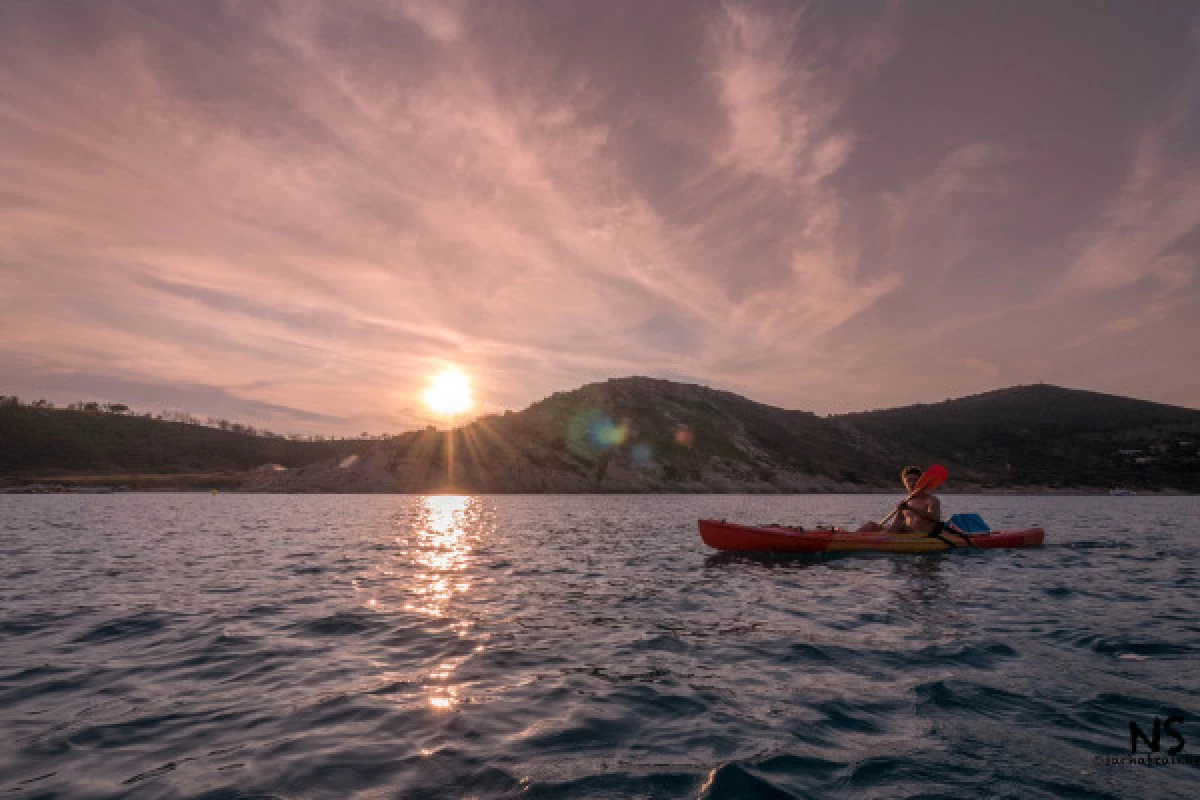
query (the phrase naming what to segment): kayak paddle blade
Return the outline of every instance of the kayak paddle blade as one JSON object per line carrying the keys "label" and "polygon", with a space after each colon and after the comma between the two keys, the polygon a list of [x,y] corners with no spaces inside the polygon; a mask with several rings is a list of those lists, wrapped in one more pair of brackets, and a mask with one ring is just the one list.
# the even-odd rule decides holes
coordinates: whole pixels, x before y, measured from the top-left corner
{"label": "kayak paddle blade", "polygon": [[927,469],[918,480],[916,484],[916,492],[931,490],[941,485],[948,477],[948,470],[943,466],[939,464],[934,464]]}

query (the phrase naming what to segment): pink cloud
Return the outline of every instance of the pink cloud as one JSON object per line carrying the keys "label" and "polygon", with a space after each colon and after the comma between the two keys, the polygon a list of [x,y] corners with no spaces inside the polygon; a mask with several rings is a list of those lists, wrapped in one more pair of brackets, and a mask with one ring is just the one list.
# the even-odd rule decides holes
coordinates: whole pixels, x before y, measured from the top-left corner
{"label": "pink cloud", "polygon": [[[1040,190],[1020,131],[959,132],[955,115],[904,77],[924,50],[908,40],[939,35],[910,25],[899,5],[868,12],[762,3],[695,4],[604,13],[590,7],[480,6],[416,2],[396,4],[192,6],[13,7],[0,14],[0,290],[0,378],[36,391],[66,375],[109,375],[129,386],[216,387],[249,409],[292,408],[345,420],[347,430],[404,428],[425,420],[414,398],[443,363],[454,362],[475,376],[484,411],[515,407],[588,380],[632,373],[691,376],[782,404],[832,410],[877,402],[883,395],[916,399],[940,381],[958,386],[958,368],[983,381],[1014,375],[1021,348],[998,352],[972,330],[1022,314],[1050,326],[1055,312],[1032,291],[999,288],[995,275],[1012,268],[1030,288],[1058,279],[1065,297],[1130,286],[1136,274],[1194,303],[1195,252],[1186,246],[1200,209],[1194,151],[1177,140],[1192,118],[1183,100],[1139,140],[1133,164],[1101,212],[1082,227],[1065,224],[1027,245],[1037,268],[990,255],[1023,240],[1019,204]],[[930,120],[915,144],[865,122],[884,85],[929,101]],[[928,344],[943,331],[964,332],[950,361],[930,363],[926,380],[904,378],[894,342],[915,317]],[[904,391],[888,394],[867,380],[881,369]],[[1157,299],[1140,297],[1122,318],[1142,319]],[[1069,260],[1044,258],[1067,239],[1077,245]]]}

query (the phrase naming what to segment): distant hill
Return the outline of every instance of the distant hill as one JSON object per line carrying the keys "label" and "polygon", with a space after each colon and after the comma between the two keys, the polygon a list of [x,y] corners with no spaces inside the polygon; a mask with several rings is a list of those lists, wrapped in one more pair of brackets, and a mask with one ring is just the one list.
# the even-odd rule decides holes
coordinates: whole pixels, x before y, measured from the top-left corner
{"label": "distant hill", "polygon": [[453,432],[419,431],[362,446],[355,459],[332,460],[285,472],[256,474],[247,480],[247,489],[273,491],[438,491],[448,488],[484,492],[767,492],[849,491],[880,487],[895,488],[902,464],[942,462],[951,467],[955,487],[1107,487],[1200,489],[1200,412],[1132,399],[1042,385],[1011,388],[937,404],[827,417],[772,407],[707,387],[631,376],[552,395],[521,412],[485,417]]}
{"label": "distant hill", "polygon": [[1173,487],[1200,490],[1200,411],[1099,393],[1041,384],[1008,388],[939,403],[833,417],[834,421],[876,443],[881,456],[920,462],[938,460],[958,468],[958,473],[990,485]]}
{"label": "distant hill", "polygon": [[332,458],[357,449],[359,441],[295,441],[119,413],[48,408],[0,403],[0,477],[39,477],[87,473],[171,473],[243,471],[271,463],[295,467]]}

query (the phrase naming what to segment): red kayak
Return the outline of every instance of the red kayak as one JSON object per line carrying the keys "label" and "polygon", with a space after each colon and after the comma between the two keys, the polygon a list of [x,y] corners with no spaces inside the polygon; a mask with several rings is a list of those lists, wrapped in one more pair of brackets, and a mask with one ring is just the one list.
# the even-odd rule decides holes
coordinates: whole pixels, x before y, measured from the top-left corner
{"label": "red kayak", "polygon": [[698,523],[701,537],[707,546],[723,551],[774,553],[807,553],[865,551],[908,553],[938,552],[958,548],[1016,548],[1043,545],[1045,534],[1042,528],[963,534],[947,529],[937,536],[919,533],[855,532],[836,530],[808,530],[774,525],[762,526],[747,526],[715,520],[701,519]]}

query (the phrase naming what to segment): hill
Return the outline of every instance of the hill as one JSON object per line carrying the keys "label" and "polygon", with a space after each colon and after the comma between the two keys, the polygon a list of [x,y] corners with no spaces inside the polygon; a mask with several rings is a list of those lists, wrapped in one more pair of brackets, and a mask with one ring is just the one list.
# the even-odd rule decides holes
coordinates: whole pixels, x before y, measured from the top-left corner
{"label": "hill", "polygon": [[249,488],[307,491],[436,491],[453,486],[465,491],[496,492],[796,491],[850,489],[881,474],[878,465],[861,453],[844,449],[844,436],[827,422],[810,413],[772,408],[725,391],[633,376],[594,384],[547,398],[520,412],[484,417],[449,434],[428,430],[406,434],[366,447],[353,465],[329,464],[277,475],[255,476]]}
{"label": "hill", "polygon": [[333,458],[359,447],[358,441],[295,441],[280,437],[270,437],[127,414],[51,408],[0,403],[0,476],[29,478],[95,473],[138,473],[177,474],[199,472],[239,472],[272,463],[293,467]]}
{"label": "hill", "polygon": [[923,462],[938,460],[981,483],[999,486],[1016,485],[1101,487],[1112,486],[1200,489],[1200,462],[1196,448],[1200,441],[1200,411],[1099,393],[1041,384],[1008,388],[939,403],[833,417],[846,430],[880,443],[880,457]]}
{"label": "hill", "polygon": [[355,458],[330,461],[280,473],[260,473],[248,478],[245,488],[264,491],[441,491],[449,488],[475,492],[770,492],[847,491],[894,487],[902,464],[941,461],[951,467],[957,488],[1054,486],[1200,489],[1196,444],[1200,439],[1200,412],[1131,399],[1049,386],[1016,387],[943,403],[829,417],[772,407],[708,387],[631,376],[552,395],[520,412],[486,417],[448,433],[429,429],[362,446]]}

